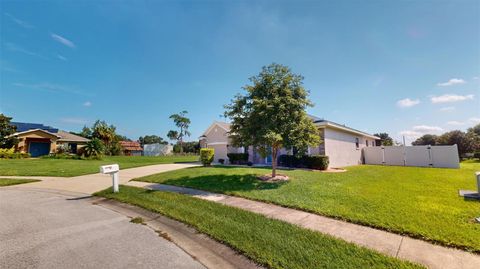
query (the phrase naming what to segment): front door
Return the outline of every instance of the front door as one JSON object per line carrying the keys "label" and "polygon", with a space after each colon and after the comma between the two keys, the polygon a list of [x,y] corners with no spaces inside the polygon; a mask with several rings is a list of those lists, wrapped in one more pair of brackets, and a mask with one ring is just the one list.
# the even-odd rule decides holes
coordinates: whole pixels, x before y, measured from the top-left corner
{"label": "front door", "polygon": [[50,151],[50,143],[46,142],[30,142],[29,145],[29,152],[31,156],[32,157],[36,157],[44,155],[48,155]]}

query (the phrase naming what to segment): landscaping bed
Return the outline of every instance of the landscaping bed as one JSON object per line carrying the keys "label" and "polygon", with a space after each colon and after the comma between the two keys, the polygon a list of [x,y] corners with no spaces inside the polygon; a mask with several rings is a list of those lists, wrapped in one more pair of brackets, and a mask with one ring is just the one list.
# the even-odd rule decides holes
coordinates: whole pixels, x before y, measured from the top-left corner
{"label": "landscaping bed", "polygon": [[272,268],[402,268],[420,268],[420,266],[393,258],[341,240],[280,221],[267,218],[263,216],[253,213],[212,202],[174,193],[147,190],[133,187],[121,186],[121,192],[113,194],[110,189],[95,194],[105,197],[136,205],[188,224],[217,240],[230,246],[259,264]]}
{"label": "landscaping bed", "polygon": [[107,156],[100,160],[86,160],[42,158],[34,159],[0,159],[0,176],[51,176],[68,177],[95,173],[99,173],[99,166],[109,164],[118,163],[122,169],[151,165],[181,162],[194,162],[198,161],[199,157],[194,155],[188,155],[186,156],[161,156],[157,157],[135,156]]}
{"label": "landscaping bed", "polygon": [[480,253],[480,224],[475,222],[475,218],[480,216],[480,202],[470,201],[458,196],[458,189],[476,189],[474,173],[480,170],[480,162],[461,163],[461,169],[420,168],[414,167],[374,166],[370,165],[348,167],[347,172],[339,173],[317,173],[312,171],[294,170],[282,170],[281,174],[287,174],[290,180],[282,182],[261,182],[257,177],[268,173],[270,169],[260,168],[247,168],[219,166],[206,168],[202,167],[185,169],[163,173],[137,179],[141,181],[153,182],[188,187],[273,203],[336,218],[417,238]]}

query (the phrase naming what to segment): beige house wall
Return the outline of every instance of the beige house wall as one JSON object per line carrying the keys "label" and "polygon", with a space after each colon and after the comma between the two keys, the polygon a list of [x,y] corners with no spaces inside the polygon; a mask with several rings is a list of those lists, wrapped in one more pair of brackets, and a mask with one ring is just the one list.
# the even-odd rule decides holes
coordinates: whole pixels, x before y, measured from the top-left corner
{"label": "beige house wall", "polygon": [[[368,142],[368,146],[372,147],[375,143],[374,139],[364,136],[355,134],[338,129],[332,128],[324,128],[325,150],[325,154],[329,157],[330,167],[342,167],[362,164],[363,162],[362,148],[366,147]],[[358,148],[356,145],[356,137],[359,143]]]}

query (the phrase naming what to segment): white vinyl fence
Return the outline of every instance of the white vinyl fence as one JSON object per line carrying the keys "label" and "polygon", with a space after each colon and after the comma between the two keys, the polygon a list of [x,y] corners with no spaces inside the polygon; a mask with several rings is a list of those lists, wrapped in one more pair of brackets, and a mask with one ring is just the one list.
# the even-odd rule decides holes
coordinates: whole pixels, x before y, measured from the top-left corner
{"label": "white vinyl fence", "polygon": [[173,146],[169,145],[167,145],[156,143],[158,144],[145,144],[144,147],[144,156],[162,156],[170,154],[173,150]]}
{"label": "white vinyl fence", "polygon": [[371,147],[367,147],[363,148],[363,152],[365,164],[389,165],[400,166],[434,167],[451,168],[459,168],[459,158],[457,145],[453,145],[449,146],[393,146]]}

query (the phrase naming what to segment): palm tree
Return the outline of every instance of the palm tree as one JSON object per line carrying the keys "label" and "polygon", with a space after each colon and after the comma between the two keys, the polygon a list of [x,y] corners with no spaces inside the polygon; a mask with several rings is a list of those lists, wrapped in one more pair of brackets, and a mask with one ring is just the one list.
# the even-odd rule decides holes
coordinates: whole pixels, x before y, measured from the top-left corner
{"label": "palm tree", "polygon": [[180,146],[180,153],[183,153],[183,138],[186,136],[190,136],[191,134],[188,130],[189,126],[191,122],[189,118],[186,117],[187,111],[183,111],[177,114],[173,114],[168,118],[173,119],[173,120],[175,124],[179,129],[179,131],[170,130],[167,135],[170,139],[179,141]]}

